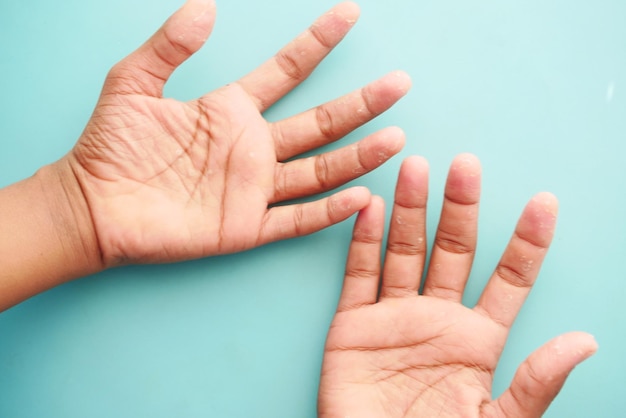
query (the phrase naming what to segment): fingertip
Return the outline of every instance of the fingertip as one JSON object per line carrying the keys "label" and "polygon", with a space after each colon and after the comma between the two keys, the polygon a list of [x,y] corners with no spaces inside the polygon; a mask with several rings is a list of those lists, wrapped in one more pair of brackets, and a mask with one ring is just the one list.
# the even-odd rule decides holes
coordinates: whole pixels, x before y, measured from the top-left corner
{"label": "fingertip", "polygon": [[380,196],[372,195],[369,203],[364,208],[359,211],[353,234],[354,239],[362,240],[381,239],[384,227],[384,211],[385,206],[384,201]]}
{"label": "fingertip", "polygon": [[[187,0],[183,6],[172,18],[175,23],[171,34],[176,35],[175,41],[185,44],[185,47],[194,52],[206,41],[213,27],[216,11],[216,5],[214,0]],[[191,37],[191,39],[186,38]]]}
{"label": "fingertip", "polygon": [[370,202],[373,196],[368,188],[364,186],[355,186],[346,190],[346,191],[354,196],[355,200],[362,201],[368,203]]}
{"label": "fingertip", "polygon": [[555,195],[549,192],[541,192],[533,196],[530,203],[536,205],[538,209],[543,211],[556,217],[558,213],[559,202]]}
{"label": "fingertip", "polygon": [[359,153],[360,163],[369,171],[381,165],[402,150],[406,142],[404,131],[400,128],[395,126],[391,126],[382,129],[367,137],[361,141],[361,147],[359,147]]}
{"label": "fingertip", "polygon": [[360,15],[360,8],[356,3],[349,1],[335,5],[323,15],[312,25],[312,29],[322,29],[324,36],[319,31],[317,36],[321,36],[322,42],[328,45],[336,44],[354,25],[357,21]]}
{"label": "fingertip", "polygon": [[555,376],[560,375],[567,376],[576,366],[596,353],[598,345],[594,337],[590,334],[576,331],[560,335],[552,339],[544,346],[545,350],[539,349],[537,352],[539,361],[545,364],[544,376],[544,380],[549,381]]}
{"label": "fingertip", "polygon": [[402,82],[401,84],[406,85],[409,87],[413,86],[412,85],[412,80],[409,74],[406,72],[402,70],[396,70],[391,73],[392,77],[393,76],[398,80]]}
{"label": "fingertip", "polygon": [[517,230],[517,234],[532,243],[547,248],[550,244],[555,230],[558,212],[558,202],[555,196],[547,192],[541,192],[532,197],[526,206],[518,223]]}
{"label": "fingertip", "polygon": [[374,207],[378,209],[382,208],[384,211],[385,204],[384,200],[381,196],[377,195],[373,195],[372,194],[371,199],[369,206]]}
{"label": "fingertip", "polygon": [[429,171],[429,162],[425,157],[417,155],[413,155],[404,159],[401,166],[401,170],[409,170],[412,172],[421,173]]}
{"label": "fingertip", "polygon": [[470,176],[477,176],[481,174],[482,168],[480,161],[477,156],[471,153],[462,153],[455,156],[451,164],[451,170],[459,171],[463,171],[465,175]]}
{"label": "fingertip", "polygon": [[374,115],[380,114],[387,110],[404,96],[405,96],[411,87],[411,80],[407,73],[398,70],[388,73],[366,86],[360,93],[367,102],[366,109]]}
{"label": "fingertip", "polygon": [[429,162],[423,157],[415,155],[405,158],[401,165],[395,190],[394,202],[402,206],[414,208],[419,207],[425,207],[427,203],[428,195]]}
{"label": "fingertip", "polygon": [[399,96],[403,96],[409,91],[412,86],[412,81],[410,76],[404,71],[400,70],[396,70],[389,73],[383,77],[383,80],[388,81],[391,85],[399,94]]}
{"label": "fingertip", "polygon": [[336,220],[341,220],[348,217],[354,213],[363,209],[372,201],[372,195],[368,188],[361,186],[355,186],[337,193],[330,197],[329,201],[331,212]]}
{"label": "fingertip", "polygon": [[563,343],[570,347],[571,355],[575,363],[578,364],[595,354],[598,350],[599,346],[594,336],[585,332],[576,331],[557,337],[555,351],[559,352],[562,348],[561,343]]}
{"label": "fingertip", "polygon": [[334,6],[329,13],[330,14],[336,13],[344,18],[347,23],[353,24],[357,21],[360,16],[361,11],[359,6],[356,2],[350,1],[345,1]]}
{"label": "fingertip", "polygon": [[194,10],[199,11],[198,16],[204,14],[208,11],[212,11],[216,9],[215,0],[187,0],[185,3],[185,7],[194,8]]}
{"label": "fingertip", "polygon": [[414,155],[406,158],[402,162],[398,176],[398,187],[412,195],[418,190],[422,189],[427,186],[429,169],[429,164],[425,157]]}
{"label": "fingertip", "polygon": [[400,151],[404,146],[406,142],[406,136],[404,130],[399,127],[395,126],[387,127],[380,131],[380,134],[383,139],[388,145],[390,151],[394,151],[394,154]]}
{"label": "fingertip", "polygon": [[463,153],[456,156],[453,160],[450,167],[446,184],[445,197],[454,202],[466,205],[478,203],[480,197],[482,168],[479,159],[474,155],[470,153]]}

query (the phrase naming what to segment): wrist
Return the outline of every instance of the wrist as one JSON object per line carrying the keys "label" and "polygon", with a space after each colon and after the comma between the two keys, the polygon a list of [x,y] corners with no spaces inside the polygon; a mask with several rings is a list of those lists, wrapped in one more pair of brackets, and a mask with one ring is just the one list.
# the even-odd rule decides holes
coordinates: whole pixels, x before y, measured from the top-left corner
{"label": "wrist", "polygon": [[103,269],[97,238],[95,233],[88,206],[68,160],[64,159],[43,167],[31,177],[0,190],[0,277],[0,312],[30,297],[69,280],[97,272]]}
{"label": "wrist", "polygon": [[68,267],[64,280],[69,280],[100,271],[104,269],[102,258],[96,232],[90,210],[79,182],[67,157],[65,157],[52,164],[47,165],[38,170],[33,178],[41,189],[44,203],[48,210],[49,222],[62,251],[60,255]]}

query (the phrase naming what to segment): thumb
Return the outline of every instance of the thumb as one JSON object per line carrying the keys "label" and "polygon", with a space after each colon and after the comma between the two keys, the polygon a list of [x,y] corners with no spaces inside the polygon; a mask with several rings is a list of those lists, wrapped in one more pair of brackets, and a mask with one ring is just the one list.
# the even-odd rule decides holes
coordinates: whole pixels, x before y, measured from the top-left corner
{"label": "thumb", "polygon": [[199,49],[204,44],[211,32],[215,18],[215,5],[214,0],[188,0],[185,4],[169,18],[157,32],[139,48],[113,67],[108,76],[103,93],[142,94],[160,98],[165,84],[175,69]]}
{"label": "thumb", "polygon": [[595,353],[597,349],[597,344],[591,335],[580,332],[572,332],[555,338],[541,347],[529,356],[519,367],[510,386],[499,398],[495,400],[493,405],[498,412],[495,416],[510,417],[541,417],[560,390],[569,374],[574,367]]}

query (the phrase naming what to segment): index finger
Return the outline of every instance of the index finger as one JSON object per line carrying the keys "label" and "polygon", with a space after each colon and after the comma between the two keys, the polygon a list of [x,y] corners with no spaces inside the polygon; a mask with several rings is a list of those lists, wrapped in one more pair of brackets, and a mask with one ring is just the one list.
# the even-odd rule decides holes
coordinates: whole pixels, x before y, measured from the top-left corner
{"label": "index finger", "polygon": [[360,13],[359,7],[354,2],[344,2],[335,6],[319,18],[304,32],[280,50],[276,55],[242,78],[238,82],[254,101],[260,111],[264,111],[308,77],[315,68],[343,38],[355,23]]}

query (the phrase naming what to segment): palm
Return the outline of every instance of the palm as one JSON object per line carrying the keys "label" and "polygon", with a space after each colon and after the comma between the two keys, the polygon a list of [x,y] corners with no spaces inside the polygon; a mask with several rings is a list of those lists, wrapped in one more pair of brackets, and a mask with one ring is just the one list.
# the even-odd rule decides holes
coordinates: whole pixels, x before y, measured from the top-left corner
{"label": "palm", "polygon": [[[367,204],[370,195],[364,188],[354,188],[314,202],[285,206],[280,203],[330,190],[375,168],[401,149],[404,135],[397,129],[385,130],[366,138],[353,147],[347,147],[311,158],[297,159],[298,155],[338,139],[390,107],[409,89],[409,80],[403,73],[394,73],[343,97],[279,122],[269,123],[262,116],[263,111],[302,81],[345,35],[359,14],[355,4],[341,4],[322,17],[305,33],[256,70],[234,83],[186,103],[162,98],[163,83],[180,63],[201,46],[211,28],[213,16],[206,3],[190,2],[174,15],[146,44],[111,70],[94,115],[70,157],[70,163],[88,202],[105,265],[133,262],[172,261],[243,250],[275,240],[307,234],[343,220]],[[153,68],[145,69],[147,61]]]}
{"label": "palm", "polygon": [[[323,380],[341,382],[341,390],[333,391],[337,396],[333,403],[349,402],[348,393],[361,393],[363,402],[359,402],[361,410],[354,416],[402,417],[412,410],[423,416],[461,416],[473,407],[491,401],[491,383],[498,358],[506,332],[503,328],[487,318],[458,304],[427,296],[417,296],[413,298],[387,299],[375,304],[337,314],[329,332],[326,349]],[[447,405],[446,414],[441,414],[441,405]],[[457,400],[466,400],[467,404]]]}
{"label": "palm", "polygon": [[595,351],[596,345],[591,336],[581,333],[571,333],[558,337],[532,354],[520,367],[509,389],[499,398],[492,400],[491,391],[493,376],[510,328],[534,281],[551,240],[555,224],[556,200],[550,194],[539,194],[528,204],[521,217],[511,240],[476,306],[472,310],[461,305],[464,289],[469,276],[476,246],[480,173],[479,163],[472,155],[462,155],[453,162],[446,186],[443,209],[421,295],[417,293],[426,263],[425,214],[427,195],[427,163],[421,158],[407,159],[400,170],[389,234],[384,269],[380,265],[380,247],[383,237],[384,206],[381,198],[376,198],[357,218],[347,263],[344,285],[336,314],[327,337],[319,394],[319,415],[323,418],[355,416],[360,418],[449,417],[539,417],[557,393],[571,369]]}
{"label": "palm", "polygon": [[111,106],[125,110],[119,120],[108,120],[104,127],[96,124],[102,117],[97,113],[74,151],[85,172],[84,189],[88,192],[94,219],[102,240],[120,250],[116,257],[134,259],[198,257],[210,253],[230,252],[249,248],[259,243],[260,229],[274,190],[274,167],[277,161],[268,125],[242,90],[232,85],[194,102],[186,103],[140,96],[119,96]]}

